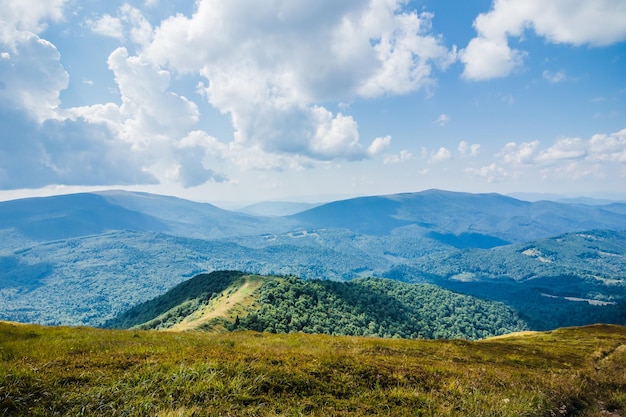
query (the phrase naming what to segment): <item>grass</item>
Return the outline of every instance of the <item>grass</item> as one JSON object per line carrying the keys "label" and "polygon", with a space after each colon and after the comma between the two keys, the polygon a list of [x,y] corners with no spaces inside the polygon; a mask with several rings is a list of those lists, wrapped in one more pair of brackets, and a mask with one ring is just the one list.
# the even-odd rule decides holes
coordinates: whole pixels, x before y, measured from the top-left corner
{"label": "grass", "polygon": [[626,411],[626,328],[617,326],[592,326],[478,341],[416,341],[296,334],[263,334],[248,332],[213,334],[198,332],[117,331],[88,328],[46,327],[0,323],[0,415],[205,416],[369,416],[624,416]]}
{"label": "grass", "polygon": [[180,322],[166,329],[172,331],[185,331],[203,328],[215,328],[215,330],[225,330],[220,326],[215,324],[215,319],[225,319],[230,322],[233,323],[238,315],[244,316],[248,313],[247,308],[255,301],[254,292],[263,285],[264,281],[263,277],[254,275],[247,275],[238,278],[225,290],[214,299],[210,300],[208,305],[200,307],[197,311],[186,317]]}

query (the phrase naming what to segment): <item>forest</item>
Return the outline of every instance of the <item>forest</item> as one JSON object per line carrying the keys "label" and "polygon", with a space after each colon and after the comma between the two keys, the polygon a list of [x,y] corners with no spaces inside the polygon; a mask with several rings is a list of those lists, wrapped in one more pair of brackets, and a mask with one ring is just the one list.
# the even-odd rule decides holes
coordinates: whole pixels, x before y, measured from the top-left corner
{"label": "forest", "polygon": [[524,319],[504,304],[455,293],[430,284],[409,284],[387,279],[363,278],[345,282],[314,280],[305,280],[292,276],[269,277],[249,276],[237,271],[220,271],[197,276],[175,287],[166,293],[134,308],[107,323],[106,327],[153,329],[168,329],[213,301],[222,298],[221,306],[229,303],[227,298],[238,290],[246,280],[254,279],[261,283],[251,296],[249,301],[239,306],[231,305],[228,312],[202,324],[199,328],[206,331],[219,330],[249,330],[274,333],[292,333],[297,332],[336,335],[367,336],[414,339],[464,339],[473,340],[529,329]]}

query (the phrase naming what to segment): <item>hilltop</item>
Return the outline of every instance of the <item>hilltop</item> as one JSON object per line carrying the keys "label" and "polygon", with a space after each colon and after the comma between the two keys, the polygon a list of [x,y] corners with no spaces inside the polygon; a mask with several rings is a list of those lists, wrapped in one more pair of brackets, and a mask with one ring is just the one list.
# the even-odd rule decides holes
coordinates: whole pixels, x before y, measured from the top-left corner
{"label": "hilltop", "polygon": [[287,415],[333,415],[356,416],[384,415],[540,417],[549,416],[626,416],[626,328],[617,326],[596,326],[567,329],[473,342],[454,340],[448,341],[398,340],[356,337],[245,332],[230,333],[130,331],[24,325],[0,323],[0,413],[10,416],[79,415],[191,416],[206,415],[268,416]]}
{"label": "hilltop", "polygon": [[294,277],[283,277],[250,275],[235,271],[220,271],[209,274],[201,274],[176,286],[164,294],[133,308],[107,323],[107,327],[148,329],[221,331],[228,330],[252,330],[275,333],[289,333],[298,332],[323,334],[407,338],[449,338],[478,339],[527,329],[526,323],[513,311],[500,303],[486,301],[448,291],[430,284],[407,284],[391,280],[370,278],[343,282],[313,280],[307,281]]}

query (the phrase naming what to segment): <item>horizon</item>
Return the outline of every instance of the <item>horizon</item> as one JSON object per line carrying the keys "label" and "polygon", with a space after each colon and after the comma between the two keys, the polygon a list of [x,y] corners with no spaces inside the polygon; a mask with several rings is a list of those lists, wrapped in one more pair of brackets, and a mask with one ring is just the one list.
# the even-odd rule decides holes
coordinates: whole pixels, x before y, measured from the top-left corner
{"label": "horizon", "polygon": [[205,200],[189,198],[172,194],[161,194],[138,189],[110,188],[102,188],[84,189],[81,187],[73,189],[56,192],[49,190],[37,193],[32,190],[17,190],[25,193],[7,196],[0,191],[0,203],[17,200],[32,198],[42,198],[76,194],[85,193],[92,193],[96,194],[110,192],[141,193],[166,197],[172,197],[199,203],[207,203],[223,209],[235,211],[261,204],[302,204],[321,205],[339,201],[368,197],[382,197],[406,194],[416,194],[431,191],[438,191],[450,193],[461,193],[478,195],[483,194],[496,194],[528,202],[546,201],[563,202],[581,200],[583,204],[588,203],[595,205],[616,202],[626,202],[626,193],[604,194],[595,195],[570,193],[568,194],[521,192],[504,193],[488,192],[475,193],[464,191],[433,188],[415,191],[403,191],[394,193],[351,195],[329,194],[290,196],[277,200]]}
{"label": "horizon", "polygon": [[514,0],[441,3],[434,0],[360,0],[348,3],[320,2],[307,4],[259,3],[256,8],[241,0],[181,0],[175,4],[157,0],[115,0],[104,3],[80,4],[67,0],[56,0],[30,8],[26,2],[0,2],[0,128],[0,200],[118,188],[209,202],[293,201],[293,197],[386,195],[430,189],[502,194],[531,193],[612,199],[626,194],[626,5],[613,2],[546,3],[538,0]]}

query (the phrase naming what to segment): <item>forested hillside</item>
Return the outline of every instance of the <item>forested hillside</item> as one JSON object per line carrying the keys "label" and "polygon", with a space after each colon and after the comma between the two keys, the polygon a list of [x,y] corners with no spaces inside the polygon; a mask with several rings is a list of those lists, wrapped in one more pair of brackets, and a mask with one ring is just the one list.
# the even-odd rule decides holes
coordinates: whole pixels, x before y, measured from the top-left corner
{"label": "forested hillside", "polygon": [[602,322],[620,324],[626,323],[626,231],[595,230],[582,233],[572,233],[532,242],[495,248],[488,250],[473,249],[424,257],[416,262],[414,268],[406,268],[396,274],[392,272],[393,277],[413,277],[416,281],[428,280],[449,289],[463,293],[503,302],[525,316],[533,329],[542,329]]}
{"label": "forested hillside", "polygon": [[[486,301],[448,291],[430,284],[408,284],[390,280],[372,278],[358,279],[348,282],[305,280],[294,277],[272,277],[246,276],[239,272],[222,271],[197,276],[175,287],[163,295],[136,307],[107,323],[109,327],[130,327],[162,329],[247,330],[276,333],[288,333],[297,332],[326,334],[410,338],[452,338],[477,339],[529,329],[523,319],[503,304]],[[254,289],[244,296],[241,289],[245,287]],[[180,326],[184,321],[193,325]]]}
{"label": "forested hillside", "polygon": [[156,195],[118,191],[0,202],[0,319],[31,323],[99,326],[133,306],[154,298],[199,273],[223,270],[238,270],[261,275],[292,275],[307,279],[345,281],[368,277],[383,277],[405,282],[431,283],[457,292],[503,302],[524,316],[532,328],[543,329],[600,322],[625,324],[626,217],[625,204],[589,205],[542,202],[531,203],[496,194],[474,194],[429,190],[424,192],[358,198],[325,204],[291,216],[269,218],[225,211],[209,204]]}

